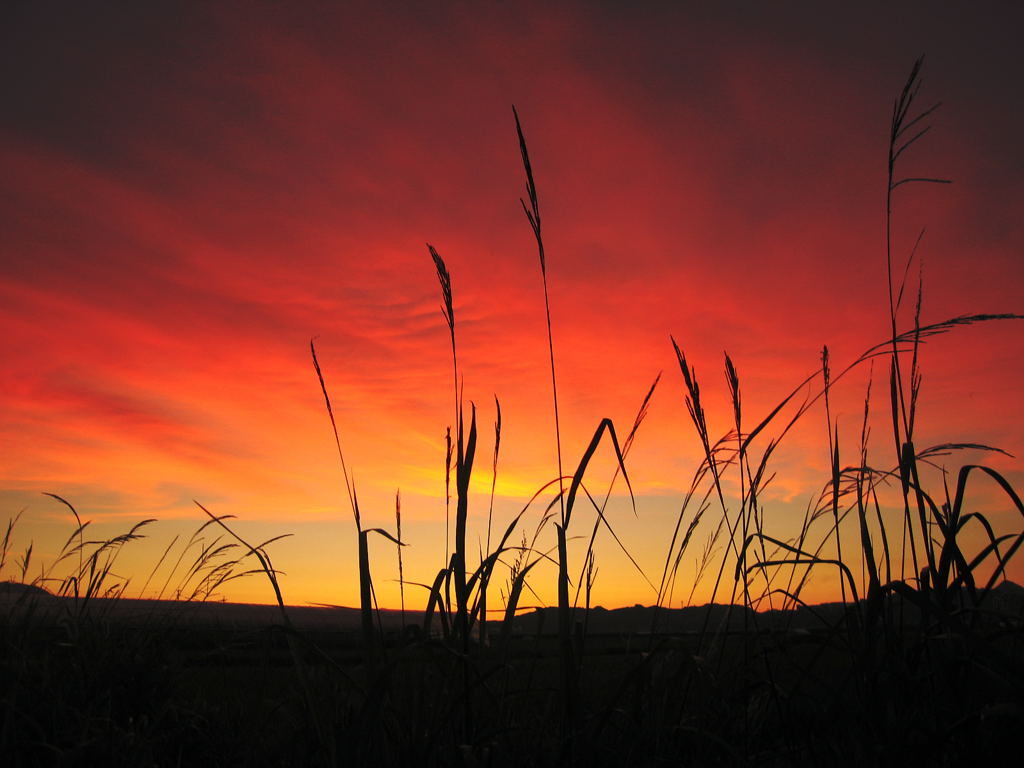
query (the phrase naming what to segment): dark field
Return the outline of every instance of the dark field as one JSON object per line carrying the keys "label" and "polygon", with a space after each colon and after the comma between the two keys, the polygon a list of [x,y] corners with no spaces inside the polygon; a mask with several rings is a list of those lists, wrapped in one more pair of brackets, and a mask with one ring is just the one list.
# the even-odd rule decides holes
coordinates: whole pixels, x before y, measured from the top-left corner
{"label": "dark field", "polygon": [[[878,765],[894,763],[956,765],[1009,753],[1024,722],[1024,590],[1006,582],[965,615],[975,624],[963,635],[929,630],[930,621],[906,604],[892,603],[872,634],[842,605],[745,616],[741,607],[659,612],[659,624],[678,630],[649,633],[655,609],[592,610],[587,636],[576,634],[580,705],[570,734],[564,732],[555,610],[520,616],[508,637],[463,651],[439,636],[425,640],[417,630],[423,616],[407,613],[405,634],[399,612],[381,612],[382,642],[368,655],[354,609],[290,608],[291,629],[283,625],[278,607],[96,599],[83,609],[74,601],[8,587],[3,625],[3,751],[7,765],[556,765],[571,761],[583,765]],[[699,629],[710,614],[712,630]]]}

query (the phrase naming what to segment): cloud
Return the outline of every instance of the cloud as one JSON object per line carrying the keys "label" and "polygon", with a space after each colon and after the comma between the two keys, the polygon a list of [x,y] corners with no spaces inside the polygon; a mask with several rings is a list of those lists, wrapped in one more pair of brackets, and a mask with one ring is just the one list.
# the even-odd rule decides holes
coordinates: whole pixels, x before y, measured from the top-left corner
{"label": "cloud", "polygon": [[[897,262],[924,225],[925,320],[978,311],[1020,311],[1020,182],[1019,110],[998,85],[1018,81],[1020,64],[999,51],[1014,25],[930,9],[925,20],[902,9],[885,29],[862,10],[696,9],[666,5],[628,12],[616,5],[478,9],[456,4],[429,12],[376,5],[243,7],[168,4],[137,11],[68,8],[60,16],[27,5],[9,18],[17,31],[1,54],[0,219],[4,240],[0,272],[0,486],[15,491],[77,489],[107,515],[133,506],[185,516],[192,496],[217,500],[222,509],[262,520],[344,518],[339,469],[307,345],[313,336],[367,513],[386,517],[396,485],[410,493],[409,519],[439,520],[445,428],[453,419],[448,341],[427,240],[441,251],[452,273],[463,392],[480,407],[481,451],[488,452],[495,393],[506,417],[500,487],[520,496],[554,476],[555,459],[544,301],[533,237],[518,205],[525,185],[510,107],[519,107],[537,177],[544,228],[566,466],[573,466],[601,417],[610,416],[624,432],[656,372],[666,372],[637,443],[634,477],[640,490],[683,493],[699,457],[668,336],[675,335],[698,371],[716,436],[733,423],[720,368],[726,349],[740,370],[746,423],[754,423],[818,366],[823,343],[841,366],[888,333],[884,239],[885,135],[891,98],[911,63],[906,49],[930,49],[925,93],[945,101],[934,130],[908,160],[958,179],[951,188],[917,190],[897,200]],[[1022,376],[1019,331],[970,329],[926,347],[925,401],[940,424],[1019,452],[1023,436],[1008,421]],[[785,504],[818,490],[825,419],[815,411],[792,435],[775,486]],[[868,369],[852,374],[833,404],[845,436],[858,431]],[[885,370],[875,368],[875,399],[881,423]]]}

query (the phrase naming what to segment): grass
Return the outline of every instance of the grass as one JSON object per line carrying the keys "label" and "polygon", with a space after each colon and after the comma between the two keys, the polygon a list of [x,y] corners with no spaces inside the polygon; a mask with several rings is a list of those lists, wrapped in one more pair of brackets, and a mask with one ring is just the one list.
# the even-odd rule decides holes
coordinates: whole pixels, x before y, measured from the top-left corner
{"label": "grass", "polygon": [[[550,294],[537,186],[518,112],[513,114],[528,190],[522,206],[535,237],[544,294],[557,471],[507,524],[492,528],[502,423],[497,399],[486,537],[473,557],[467,539],[470,479],[479,468],[476,406],[462,398],[452,277],[440,252],[428,245],[441,290],[441,309],[450,337],[454,395],[446,461],[446,546],[441,566],[430,584],[405,579],[400,495],[396,492],[395,531],[363,528],[357,493],[314,342],[309,347],[330,422],[358,544],[359,630],[355,635],[304,630],[292,620],[267,548],[274,540],[251,546],[227,521],[199,505],[208,519],[187,542],[171,541],[142,588],[146,590],[164,564],[172,564],[159,592],[185,605],[212,600],[233,578],[262,573],[274,592],[281,619],[269,628],[203,628],[162,609],[132,622],[116,616],[129,582],[116,574],[118,552],[145,533],[149,520],[110,540],[89,540],[89,524],[62,498],[76,524],[62,551],[34,577],[33,547],[13,553],[17,515],[9,521],[0,550],[0,573],[34,589],[8,590],[2,644],[0,750],[13,766],[101,764],[516,766],[520,765],[870,765],[979,762],[1016,748],[1015,734],[1024,722],[1024,614],[998,587],[1024,540],[1021,529],[1001,533],[969,501],[979,480],[987,480],[1024,518],[1024,504],[1007,479],[989,467],[968,463],[930,487],[923,469],[963,450],[996,450],[975,443],[915,445],[921,394],[920,347],[926,339],[970,324],[1022,318],[1017,315],[969,315],[922,326],[920,279],[908,324],[916,246],[899,267],[890,236],[897,189],[944,179],[901,175],[900,160],[926,134],[935,106],[919,109],[920,60],[894,103],[888,157],[885,242],[890,336],[839,370],[824,347],[819,366],[763,417],[753,418],[743,407],[743,380],[733,359],[723,359],[733,423],[716,439],[705,410],[700,382],[681,345],[672,340],[686,406],[703,454],[675,521],[649,616],[650,631],[622,638],[592,630],[591,590],[598,573],[593,546],[601,527],[622,547],[606,509],[619,478],[633,498],[626,463],[662,375],[651,384],[623,441],[610,419],[601,419],[571,474],[563,466]],[[779,536],[767,520],[762,496],[772,480],[772,457],[793,426],[821,408],[831,468],[795,537]],[[871,386],[852,460],[844,456],[831,395],[851,370],[886,365],[894,454],[890,461],[869,454]],[[371,533],[396,546],[402,632],[389,634],[377,606],[371,572]],[[555,566],[557,605],[526,620],[517,613],[542,563]],[[811,577],[832,570],[841,584],[841,606],[806,607],[802,594]],[[588,489],[587,470],[603,443],[615,456],[615,471],[602,497]],[[595,513],[581,561],[570,563],[568,544],[582,505]],[[686,631],[678,631],[680,594],[693,595],[699,582],[711,583],[711,606],[691,609]],[[426,611],[405,611],[405,588],[426,590]],[[683,565],[691,562],[698,578],[679,584]],[[965,544],[974,530],[985,537],[979,550]],[[454,473],[454,521],[449,494]]]}

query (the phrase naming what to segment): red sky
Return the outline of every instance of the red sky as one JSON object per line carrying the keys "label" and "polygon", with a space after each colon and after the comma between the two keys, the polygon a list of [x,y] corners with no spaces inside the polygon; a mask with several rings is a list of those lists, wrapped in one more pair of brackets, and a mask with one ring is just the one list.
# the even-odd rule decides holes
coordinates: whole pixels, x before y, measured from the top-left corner
{"label": "red sky", "polygon": [[[510,105],[518,107],[528,138],[544,219],[566,466],[574,467],[601,417],[611,417],[624,435],[654,375],[666,372],[627,465],[636,495],[637,518],[619,488],[609,514],[623,540],[655,582],[701,449],[688,420],[669,334],[677,337],[700,376],[715,437],[730,429],[721,354],[727,349],[742,376],[744,407],[751,423],[817,367],[823,343],[840,367],[887,334],[884,234],[885,152],[892,101],[918,54],[927,54],[921,103],[943,100],[931,133],[905,156],[907,172],[953,179],[948,187],[901,187],[896,196],[896,254],[901,261],[923,225],[924,323],[973,312],[1023,312],[1024,110],[1017,95],[1024,67],[1016,36],[1024,17],[1014,5],[859,4],[825,10],[798,3],[720,3],[701,9],[670,3],[513,4],[436,3],[419,11],[378,5],[134,4],[11,3],[0,12],[0,233],[0,517],[23,512],[16,543],[36,542],[34,573],[71,532],[67,513],[43,491],[67,497],[103,536],[154,516],[149,538],[125,549],[118,571],[139,586],[175,533],[187,535],[203,521],[193,498],[217,513],[238,515],[238,532],[253,539],[294,533],[271,548],[289,602],[355,603],[355,533],[308,345],[314,336],[367,521],[393,528],[393,493],[402,489],[408,579],[430,581],[444,560],[444,433],[452,413],[449,348],[428,241],[443,255],[452,274],[465,397],[479,404],[481,443],[472,514],[472,548],[486,514],[495,393],[502,402],[504,428],[494,517],[499,526],[556,472],[540,272],[531,233],[517,200],[525,188]],[[926,345],[918,444],[983,441],[1021,456],[1022,326],[1011,322],[962,329]],[[816,408],[786,440],[764,501],[771,531],[788,537],[829,475],[825,415]],[[614,546],[599,542],[596,600],[610,606],[652,601],[653,595]],[[844,455],[853,461],[869,369],[861,368],[835,394]],[[873,408],[875,465],[893,464],[883,367],[877,367]],[[397,603],[393,548],[375,542],[374,573],[383,604]],[[979,482],[975,503],[1007,532],[1021,530],[1020,516]],[[946,459],[950,468],[984,457],[1021,488],[1020,460],[970,453]],[[247,578],[224,590],[229,599],[269,601],[266,583]],[[807,593],[817,600],[834,596],[834,575],[821,573]],[[535,589],[549,600],[555,576],[538,568]],[[610,477],[606,460],[593,471],[595,489]]]}

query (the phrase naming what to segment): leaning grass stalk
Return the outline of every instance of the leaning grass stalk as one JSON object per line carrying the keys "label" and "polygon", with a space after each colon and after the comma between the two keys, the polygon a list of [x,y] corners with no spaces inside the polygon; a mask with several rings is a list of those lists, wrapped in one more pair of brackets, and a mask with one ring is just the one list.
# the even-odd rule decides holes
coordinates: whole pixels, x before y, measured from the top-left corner
{"label": "leaning grass stalk", "polygon": [[464,435],[464,427],[460,413],[456,474],[457,491],[454,572],[458,631],[462,634],[464,646],[468,649],[469,630],[469,597],[467,593],[466,556],[466,536],[468,517],[468,505],[469,487],[475,454],[477,436],[475,412],[475,405],[471,403],[471,419],[468,438]]}
{"label": "leaning grass stalk", "polygon": [[364,649],[372,666],[377,660],[377,647],[372,606],[372,588],[368,549],[368,531],[360,530],[358,534],[358,561],[360,592],[360,610]]}
{"label": "leaning grass stalk", "polygon": [[[701,403],[700,390],[695,372],[688,363],[685,356],[673,337],[670,337],[687,389],[685,400],[689,414],[704,448],[705,458],[722,512],[722,517],[727,534],[727,547],[731,547],[738,566],[741,562],[741,553],[736,543],[736,533],[740,528],[742,514],[737,514],[734,519],[730,519],[721,484],[721,469],[716,455],[717,443],[713,449],[710,442],[705,413]],[[727,552],[721,558],[709,602],[714,603],[724,576],[727,560]],[[710,626],[711,611],[706,611],[697,640],[696,653],[700,654]],[[722,621],[728,624],[731,614],[733,601],[730,600]],[[754,433],[750,433],[744,442],[748,443]],[[733,593],[735,593],[736,580],[733,584]]]}
{"label": "leaning grass stalk", "polygon": [[[526,187],[530,206],[521,197],[520,201],[535,237],[542,276],[548,344],[554,418],[561,521],[556,527],[558,534],[558,604],[563,690],[563,736],[573,728],[576,708],[576,679],[570,634],[571,622],[571,611],[568,594],[568,568],[565,538],[568,523],[563,484],[564,474],[563,469],[557,382],[544,243],[537,191],[524,134],[518,114],[513,105],[513,111],[523,164],[526,175]],[[563,739],[563,746],[569,748],[569,739]]]}
{"label": "leaning grass stalk", "polygon": [[432,630],[432,622],[435,611],[440,615],[442,624],[442,637],[447,639],[450,632],[448,610],[442,589],[451,572],[451,566],[439,570],[431,585],[423,585],[428,591],[428,599],[426,609],[424,613],[423,632],[424,637],[430,639]]}
{"label": "leaning grass stalk", "polygon": [[[557,460],[558,464],[559,490],[564,490],[560,480],[564,477],[563,470],[558,397],[549,295],[547,279],[545,250],[542,232],[538,196],[525,138],[517,111],[513,105],[513,111],[526,178],[526,187],[530,206],[521,197],[520,201],[535,237],[541,269],[545,307],[545,315],[548,343],[554,416]],[[564,499],[560,494],[560,507],[562,515],[562,525],[566,526]]]}
{"label": "leaning grass stalk", "polygon": [[[399,547],[405,546],[400,540],[380,527],[359,530],[358,562],[360,581],[360,604],[361,626],[368,659],[373,665],[380,658],[379,636],[380,621],[376,603],[376,598],[371,575],[368,547],[369,535],[375,533],[391,541]],[[376,616],[377,627],[374,626]]]}
{"label": "leaning grass stalk", "polygon": [[[748,503],[748,499],[744,463],[748,443],[743,439],[740,385],[737,371],[729,355],[725,352],[725,376],[730,397],[730,401],[733,407],[734,427],[737,446],[736,459],[740,488],[740,508],[738,514],[741,524],[741,536],[745,540],[750,533],[751,517],[751,509]],[[749,608],[751,604],[748,581],[744,580],[743,585],[743,593],[744,605]],[[744,625],[746,637],[746,624],[749,611],[744,611]]]}
{"label": "leaning grass stalk", "polygon": [[341,445],[336,422],[325,382],[316,354],[314,340],[310,341],[310,349],[315,369],[324,397],[334,436],[357,533],[358,560],[360,593],[360,608],[364,642],[366,646],[365,651],[372,664],[376,659],[376,636],[373,630],[373,607],[372,598],[373,594],[365,532],[362,527],[355,482],[348,472]]}
{"label": "leaning grass stalk", "polygon": [[[426,244],[434,263],[442,293],[442,313],[448,327],[452,354],[455,429],[456,471],[456,511],[454,541],[453,574],[456,596],[456,627],[463,640],[464,651],[468,651],[469,631],[469,597],[467,593],[466,561],[466,532],[468,516],[468,495],[476,444],[475,404],[473,405],[468,438],[465,431],[462,405],[460,396],[456,344],[455,323],[451,277],[443,259],[434,247]],[[449,472],[451,450],[449,441],[448,466]]]}
{"label": "leaning grass stalk", "polygon": [[354,484],[349,474],[343,453],[336,421],[324,379],[315,350],[315,339],[310,340],[310,350],[316,373],[323,393],[342,470],[350,506],[357,529],[361,530],[360,516],[356,500]]}
{"label": "leaning grass stalk", "polygon": [[[837,559],[843,562],[841,539],[839,527],[839,513],[838,509],[840,490],[839,491],[840,477],[838,424],[833,422],[831,412],[831,383],[830,379],[831,373],[829,351],[825,345],[822,350],[822,369],[825,412],[831,470],[831,505],[837,552]],[[842,603],[846,603],[845,585],[840,581]]]}
{"label": "leaning grass stalk", "polygon": [[[911,73],[894,105],[890,127],[886,200],[886,258],[890,328],[893,338],[891,353],[892,364],[891,387],[893,424],[897,455],[900,464],[905,512],[915,571],[920,576],[912,526],[908,483],[916,472],[913,459],[912,416],[915,405],[917,347],[920,342],[920,324],[916,321],[913,339],[914,359],[911,372],[910,393],[908,397],[902,373],[897,338],[897,312],[905,285],[900,285],[898,292],[894,284],[892,223],[893,219],[893,193],[900,186],[910,183],[951,183],[945,179],[918,177],[896,178],[897,159],[931,128],[927,125],[918,125],[941,105],[937,103],[912,117],[911,111],[921,86],[920,73],[924,58],[919,58],[914,63]],[[934,559],[922,501],[918,496],[916,500],[922,540],[930,570],[934,571]],[[908,139],[904,136],[912,127],[916,132]]]}
{"label": "leaning grass stalk", "polygon": [[558,580],[557,584],[559,608],[558,612],[563,700],[563,723],[566,728],[573,729],[576,720],[578,692],[578,682],[572,635],[572,615],[569,609],[569,580],[567,567],[566,534],[565,528],[556,524],[558,555]]}
{"label": "leaning grass stalk", "polygon": [[28,571],[31,560],[34,545],[31,541],[26,548],[25,552],[19,560],[17,564],[20,570],[19,583],[26,583],[26,575]]}
{"label": "leaning grass stalk", "polygon": [[466,736],[471,733],[473,720],[471,678],[469,663],[470,640],[469,603],[466,570],[466,532],[468,517],[469,484],[471,477],[476,445],[476,417],[475,404],[471,403],[471,419],[468,440],[465,435],[461,407],[458,416],[457,454],[456,472],[457,490],[455,548],[453,572],[456,596],[456,620],[457,632],[462,644],[461,662],[463,689],[462,701],[463,731]]}
{"label": "leaning grass stalk", "polygon": [[151,581],[180,537],[176,534],[165,549],[155,565],[150,571],[138,595],[142,598],[146,598],[146,592]]}
{"label": "leaning grass stalk", "polygon": [[[428,250],[434,264],[442,294],[441,311],[449,331],[453,377],[453,424],[458,432],[458,426],[461,422],[461,405],[459,389],[459,380],[456,345],[455,322],[451,276],[442,257],[432,245],[427,243]],[[452,451],[451,427],[446,431],[446,540],[445,563],[449,560],[450,525],[450,478]]]}
{"label": "leaning grass stalk", "polygon": [[442,305],[441,310],[449,330],[452,358],[454,402],[454,419],[457,424],[460,410],[458,370],[456,348],[455,323],[451,277],[443,259],[432,245],[428,243],[427,247],[434,263],[442,293]]}
{"label": "leaning grass stalk", "polygon": [[563,712],[562,762],[572,762],[573,746],[579,709],[579,670],[574,652],[572,607],[569,603],[569,581],[567,557],[566,534],[578,493],[582,487],[583,477],[603,437],[607,434],[629,493],[634,512],[636,508],[632,487],[625,467],[623,453],[612,421],[605,417],[599,424],[572,477],[564,504],[564,525],[556,524],[558,555],[558,616]]}
{"label": "leaning grass stalk", "polygon": [[0,546],[0,574],[2,572],[7,559],[11,544],[11,536],[14,529],[25,510],[21,509],[15,516],[9,518],[4,537]]}
{"label": "leaning grass stalk", "polygon": [[395,505],[396,527],[396,534],[399,542],[396,545],[398,561],[399,579],[402,629],[404,633],[406,625],[404,589],[404,574],[402,548],[401,542],[402,540],[401,515],[401,502],[400,491],[396,491]]}
{"label": "leaning grass stalk", "polygon": [[[581,588],[586,583],[585,574],[589,573],[593,565],[593,551],[598,531],[602,521],[615,536],[604,515],[616,482],[619,476],[619,467],[617,464],[600,506],[594,504],[596,516],[584,560],[584,565],[579,578],[573,602],[574,607],[578,605]],[[636,435],[648,412],[650,401],[662,375],[660,371],[645,396],[637,413],[630,431],[625,440],[622,447],[623,459],[627,456],[631,448]],[[646,580],[646,576],[636,563],[628,551],[625,552]],[[587,609],[589,616],[589,603]]]}
{"label": "leaning grass stalk", "polygon": [[445,533],[444,568],[449,566],[451,554],[450,545],[451,541],[450,530],[450,509],[451,495],[450,491],[451,481],[451,473],[453,454],[453,443],[451,435],[451,427],[446,427],[445,440],[446,451],[445,462]]}
{"label": "leaning grass stalk", "polygon": [[668,548],[660,582],[658,589],[658,606],[672,606],[674,583],[682,557],[690,541],[693,532],[702,515],[702,511],[706,506],[709,490],[705,492],[700,508],[696,511],[680,541],[680,534],[685,515],[702,483],[703,476],[706,471],[706,464],[702,462],[691,481],[690,487],[685,495],[678,514]]}
{"label": "leaning grass stalk", "polygon": [[[197,501],[193,502],[216,524],[225,530],[228,534],[239,542],[247,550],[247,554],[255,556],[272,587],[284,624],[291,629],[292,625],[288,615],[277,578],[277,572],[273,567],[269,557],[264,548],[265,544],[254,547],[250,545],[229,527],[224,521],[233,518],[229,515],[221,516],[215,516],[204,506]],[[277,540],[291,535],[291,533],[276,537],[270,541]]]}
{"label": "leaning grass stalk", "polygon": [[[495,394],[496,417],[495,424],[495,438],[492,462],[492,482],[489,499],[486,544],[485,552],[491,553],[491,538],[493,514],[501,434],[501,409],[499,400]],[[487,593],[493,565],[481,570],[479,593],[480,616],[479,633],[479,641],[482,647],[487,645]],[[483,563],[483,557],[481,557],[481,566]]]}
{"label": "leaning grass stalk", "polygon": [[[867,632],[872,632],[875,624],[880,615],[882,596],[877,562],[868,524],[868,508],[873,488],[871,474],[866,470],[868,457],[869,421],[871,390],[871,377],[869,376],[864,408],[860,441],[860,458],[859,465],[854,471],[857,509],[860,528],[862,556],[866,566],[868,579],[867,600],[865,623]],[[879,517],[880,535],[883,542],[883,550],[887,552],[884,525]],[[870,647],[871,637],[867,638]]]}

